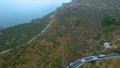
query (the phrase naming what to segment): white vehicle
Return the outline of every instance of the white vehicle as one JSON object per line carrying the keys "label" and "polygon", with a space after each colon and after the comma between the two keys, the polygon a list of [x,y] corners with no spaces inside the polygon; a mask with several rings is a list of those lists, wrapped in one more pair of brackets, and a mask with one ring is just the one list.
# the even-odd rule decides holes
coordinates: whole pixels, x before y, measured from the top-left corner
{"label": "white vehicle", "polygon": [[69,64],[70,66],[74,64],[72,63]]}
{"label": "white vehicle", "polygon": [[97,60],[99,58],[97,56],[93,56],[93,60]]}
{"label": "white vehicle", "polygon": [[98,57],[96,56],[91,56],[88,58],[92,58],[88,61],[93,61],[98,60]]}
{"label": "white vehicle", "polygon": [[98,58],[103,58],[107,55],[103,54],[100,54],[99,53]]}
{"label": "white vehicle", "polygon": [[83,59],[82,58],[81,62],[85,62],[87,60]]}

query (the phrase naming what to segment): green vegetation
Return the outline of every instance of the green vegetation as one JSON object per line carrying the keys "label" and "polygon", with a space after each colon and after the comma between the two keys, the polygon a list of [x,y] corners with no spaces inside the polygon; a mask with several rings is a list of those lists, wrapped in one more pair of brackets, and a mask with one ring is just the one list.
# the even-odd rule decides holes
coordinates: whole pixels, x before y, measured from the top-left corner
{"label": "green vegetation", "polygon": [[109,33],[115,29],[115,26],[119,26],[120,24],[120,19],[119,18],[115,18],[110,14],[108,14],[104,16],[102,22],[103,20],[102,27],[103,25],[104,34],[108,34]]}
{"label": "green vegetation", "polygon": [[[116,6],[119,2],[118,0],[114,1],[114,0],[77,0],[82,2],[83,5],[81,5],[81,3],[76,3],[72,2],[68,4],[64,5],[56,10],[54,14],[53,12],[54,18],[52,18],[52,24],[42,35],[38,37],[30,43],[25,46],[22,48],[18,48],[0,56],[0,68],[2,67],[11,68],[54,68],[64,68],[70,63],[78,59],[83,57],[92,55],[96,55],[102,52],[104,48],[103,47],[103,43],[107,41],[111,43],[115,41],[120,38],[120,27],[118,24],[120,19],[119,18],[120,14],[120,10],[114,9],[106,9],[106,5],[109,7],[108,5],[112,3],[110,2],[113,1]],[[95,62],[90,63],[90,65],[91,68],[104,68],[105,65],[101,63],[96,64],[98,65],[92,66],[97,63]],[[38,32],[38,30],[36,30],[32,32],[32,29],[36,28],[37,29],[41,27],[40,25],[38,28],[36,24],[35,27],[31,27],[31,30],[28,30],[32,33],[28,33],[27,37],[28,36],[32,34],[34,35],[33,32]],[[42,18],[43,20],[47,22],[50,16],[48,14],[47,18]],[[102,32],[106,30],[108,33],[108,31],[112,32],[106,35],[102,34],[104,33]],[[119,41],[118,41],[112,46],[118,46],[120,45]],[[90,7],[97,4],[103,8],[94,7]],[[83,68],[89,68],[89,63],[88,65]],[[117,22],[117,26],[115,23],[111,22],[113,23],[110,22],[113,21]],[[115,7],[114,5],[110,5],[110,7]],[[33,19],[34,23],[39,22],[34,20]],[[105,23],[107,23],[107,25],[102,25]],[[120,50],[118,47],[117,51]],[[21,36],[17,37],[19,39],[20,37]],[[117,68],[115,67],[110,67],[113,68]],[[114,63],[112,66],[115,65]],[[119,59],[118,62],[120,62]],[[104,18],[104,23],[103,21]],[[113,28],[115,29],[110,29]],[[108,53],[111,51],[107,52]],[[103,5],[104,3],[104,7]],[[112,18],[111,16],[112,14]]]}
{"label": "green vegetation", "polygon": [[30,23],[23,24],[12,27],[5,29],[1,30],[0,33],[0,52],[4,50],[5,50],[9,49],[14,48],[21,45],[25,43],[35,36],[39,33],[46,27],[49,22],[49,18],[48,20],[37,19],[35,20],[34,20]]}
{"label": "green vegetation", "polygon": [[76,20],[75,22],[75,26],[79,26],[81,23],[81,21],[80,20]]}
{"label": "green vegetation", "polygon": [[107,26],[111,25],[115,23],[115,20],[114,20],[112,15],[108,14],[109,15],[105,15],[103,18],[103,24],[101,25],[106,26]]}

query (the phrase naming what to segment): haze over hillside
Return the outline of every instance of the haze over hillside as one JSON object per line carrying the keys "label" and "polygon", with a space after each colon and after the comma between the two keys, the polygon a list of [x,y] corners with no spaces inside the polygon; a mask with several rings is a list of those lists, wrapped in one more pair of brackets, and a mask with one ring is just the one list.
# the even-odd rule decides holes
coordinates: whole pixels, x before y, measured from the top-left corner
{"label": "haze over hillside", "polygon": [[61,5],[62,5],[62,3],[68,2],[71,0],[43,0],[45,1],[37,0],[1,0],[0,3],[0,11],[1,9],[0,14],[0,28],[1,26],[5,28],[6,27],[8,27],[24,23],[28,23],[29,22],[33,19],[38,18],[40,18],[55,10],[55,9]]}
{"label": "haze over hillside", "polygon": [[[100,53],[104,53],[108,54],[115,53],[120,53],[120,4],[120,0],[71,0],[73,1],[69,3],[65,3],[56,10],[53,12],[40,19],[35,19],[30,22],[32,23],[19,25],[9,28],[0,31],[0,41],[4,41],[0,43],[0,51],[1,49],[0,56],[0,67],[3,68],[64,68],[72,62],[80,58],[87,57],[85,56],[97,55]],[[116,58],[114,61],[114,59],[102,61],[94,62],[86,64],[83,68],[109,68],[110,65],[111,67],[112,68],[119,68],[120,66],[120,60]],[[103,45],[105,42],[109,42],[111,47],[111,48],[106,49]],[[42,27],[40,26],[45,25]],[[109,63],[106,62],[111,62]]]}

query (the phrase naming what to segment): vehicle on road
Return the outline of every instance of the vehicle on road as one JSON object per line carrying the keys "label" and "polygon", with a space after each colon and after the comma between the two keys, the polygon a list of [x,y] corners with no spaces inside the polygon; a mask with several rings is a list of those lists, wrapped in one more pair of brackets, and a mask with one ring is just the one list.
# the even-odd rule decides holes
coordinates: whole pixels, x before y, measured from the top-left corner
{"label": "vehicle on road", "polygon": [[87,59],[82,59],[81,62],[85,62],[86,60]]}
{"label": "vehicle on road", "polygon": [[70,63],[68,67],[68,68],[72,68],[71,67],[73,64],[74,63]]}
{"label": "vehicle on road", "polygon": [[103,54],[100,54],[99,53],[98,58],[103,58],[107,55]]}
{"label": "vehicle on road", "polygon": [[69,64],[70,66],[74,64],[72,63]]}
{"label": "vehicle on road", "polygon": [[98,60],[98,57],[96,56],[90,56],[94,59],[92,60]]}

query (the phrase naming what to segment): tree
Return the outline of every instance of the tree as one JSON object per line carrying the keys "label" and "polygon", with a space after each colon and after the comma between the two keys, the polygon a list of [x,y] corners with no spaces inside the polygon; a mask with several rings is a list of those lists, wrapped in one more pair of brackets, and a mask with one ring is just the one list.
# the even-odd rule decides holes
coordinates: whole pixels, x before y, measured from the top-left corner
{"label": "tree", "polygon": [[115,21],[112,16],[113,15],[109,14],[104,16],[102,21],[103,21],[102,25],[104,26],[108,26],[114,23]]}

